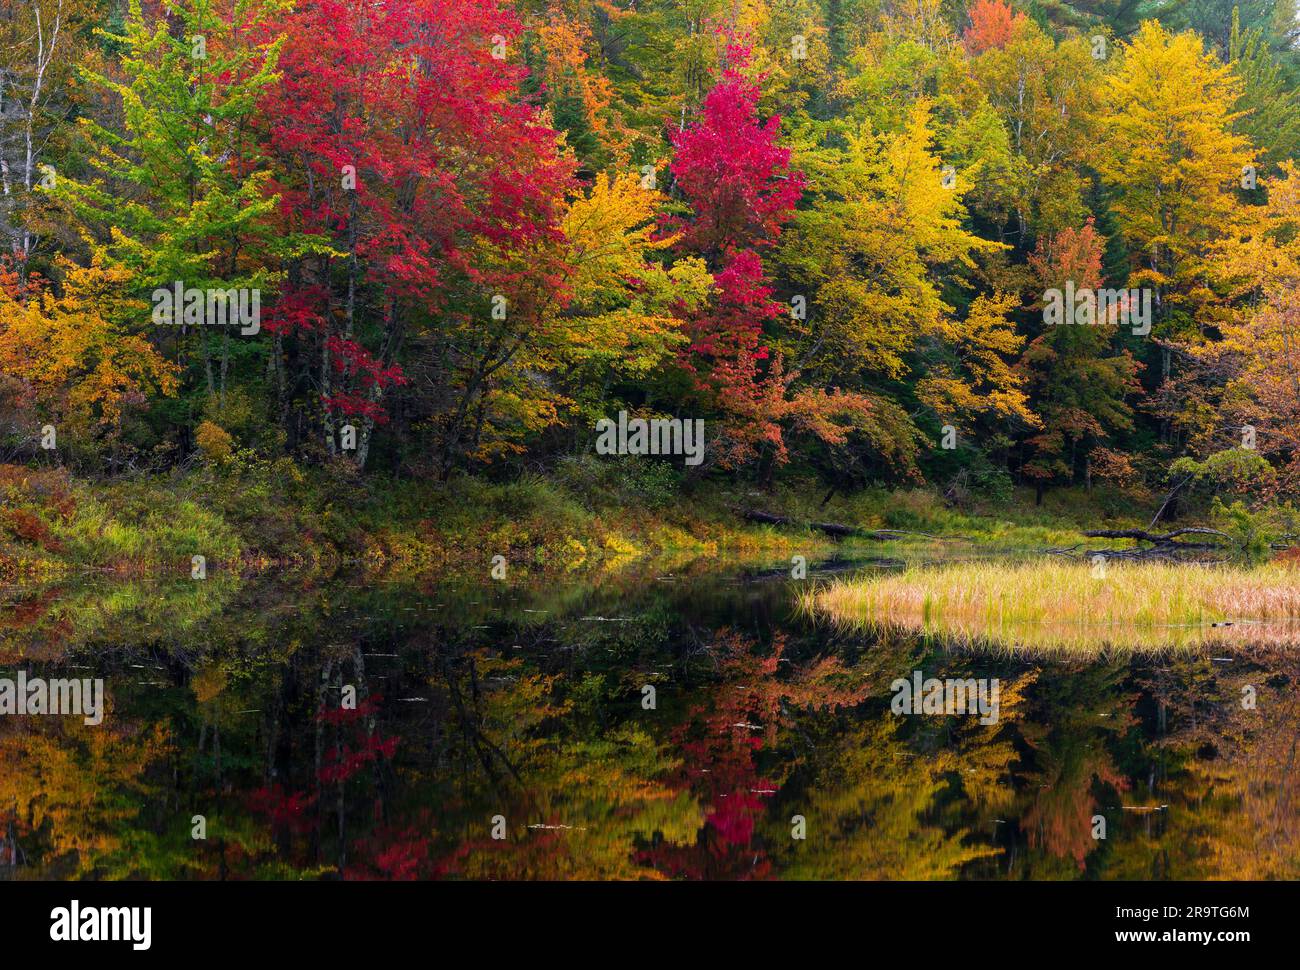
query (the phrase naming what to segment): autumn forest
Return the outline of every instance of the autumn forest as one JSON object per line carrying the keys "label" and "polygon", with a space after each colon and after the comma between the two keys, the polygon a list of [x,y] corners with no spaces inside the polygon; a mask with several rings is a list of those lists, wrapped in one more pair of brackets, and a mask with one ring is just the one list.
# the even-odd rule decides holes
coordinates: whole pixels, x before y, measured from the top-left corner
{"label": "autumn forest", "polygon": [[1300,703],[1300,19],[1293,0],[0,0],[0,881],[417,879],[1224,880],[1300,879]]}
{"label": "autumn forest", "polygon": [[[708,446],[702,474],[767,482],[793,468],[841,490],[876,483],[948,483],[959,474],[989,487],[1163,486],[1180,474],[1222,489],[1290,497],[1297,486],[1298,357],[1290,295],[1299,271],[1300,177],[1292,166],[1300,132],[1295,13],[1286,2],[1047,3],[781,0],[615,3],[388,2],[97,3],[91,0],[16,0],[5,5],[3,158],[0,418],[9,455],[39,457],[43,426],[55,428],[60,459],[82,475],[164,467],[246,451],[436,480],[464,472],[501,475],[592,447],[597,421],[619,413],[704,419]],[[1148,320],[1140,327],[1104,314],[1087,326],[1047,323],[1045,294],[1065,286],[1145,295]],[[157,291],[256,292],[256,324],[167,315]]]}

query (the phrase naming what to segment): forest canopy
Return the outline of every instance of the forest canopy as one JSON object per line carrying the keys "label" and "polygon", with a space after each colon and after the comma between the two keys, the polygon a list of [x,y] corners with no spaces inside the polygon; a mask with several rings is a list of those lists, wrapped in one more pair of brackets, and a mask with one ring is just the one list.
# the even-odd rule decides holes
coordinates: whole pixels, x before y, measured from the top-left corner
{"label": "forest canopy", "polygon": [[83,473],[168,466],[238,451],[437,480],[462,472],[500,474],[594,447],[598,425],[619,415],[705,422],[708,449],[694,476],[725,473],[764,483],[792,469],[840,487],[945,480],[963,469],[1037,488],[1207,479],[1268,497],[1293,496],[1300,485],[1300,237],[1300,71],[1292,0],[1144,0],[1132,3],[978,0],[383,0],[7,0],[0,9],[0,236],[0,451],[37,453],[42,427],[58,428],[60,456]]}

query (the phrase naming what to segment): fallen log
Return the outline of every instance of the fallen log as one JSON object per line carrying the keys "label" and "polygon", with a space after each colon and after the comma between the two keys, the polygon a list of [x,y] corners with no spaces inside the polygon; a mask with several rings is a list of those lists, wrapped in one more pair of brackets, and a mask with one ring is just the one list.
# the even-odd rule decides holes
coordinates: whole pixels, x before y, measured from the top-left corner
{"label": "fallen log", "polygon": [[746,511],[741,514],[746,520],[765,524],[784,525],[794,524],[788,517],[775,515],[759,511]]}
{"label": "fallen log", "polygon": [[1196,563],[1227,562],[1227,558],[1206,559],[1203,554],[1208,550],[1222,550],[1223,547],[1206,544],[1177,543],[1176,542],[1145,547],[1119,550],[1109,549],[1080,550],[1081,543],[1070,547],[1046,549],[1045,554],[1058,556],[1077,561],[1094,561],[1098,558],[1109,560],[1114,559],[1140,561],[1159,560],[1182,561],[1189,556],[1193,556]]}
{"label": "fallen log", "polygon": [[868,535],[864,531],[851,526],[834,523],[800,523],[787,516],[779,515],[753,510],[749,510],[742,513],[743,517],[749,521],[765,524],[788,526],[803,526],[816,529],[829,535],[842,537]]}
{"label": "fallen log", "polygon": [[1159,534],[1140,529],[1100,530],[1085,531],[1082,535],[1091,538],[1128,539],[1148,542],[1158,545],[1174,545],[1186,548],[1213,548],[1222,544],[1216,543],[1203,543],[1199,544],[1174,542],[1178,537],[1188,535],[1212,536],[1232,542],[1232,537],[1222,531],[1206,528],[1189,527],[1173,530],[1167,533]]}
{"label": "fallen log", "polygon": [[835,523],[827,523],[809,522],[809,527],[816,529],[832,536],[843,537],[869,535],[861,530],[853,527]]}
{"label": "fallen log", "polygon": [[1105,559],[1117,559],[1141,561],[1160,560],[1183,561],[1189,557],[1198,564],[1225,562],[1230,561],[1226,556],[1210,559],[1204,557],[1209,550],[1223,550],[1223,547],[1206,544],[1169,543],[1147,547],[1122,550],[1089,550],[1080,554],[1079,558],[1092,561],[1099,557]]}

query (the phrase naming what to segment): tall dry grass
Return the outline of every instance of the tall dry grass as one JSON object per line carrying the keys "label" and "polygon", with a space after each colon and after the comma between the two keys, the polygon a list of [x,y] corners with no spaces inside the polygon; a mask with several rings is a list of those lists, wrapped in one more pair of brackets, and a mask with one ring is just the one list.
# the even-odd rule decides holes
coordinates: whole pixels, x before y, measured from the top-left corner
{"label": "tall dry grass", "polygon": [[1153,650],[1196,647],[1216,643],[1300,644],[1300,572],[1281,563],[1244,569],[1218,565],[1107,562],[1100,569],[1088,564],[1053,560],[1009,563],[963,562],[937,568],[911,568],[901,573],[843,580],[804,594],[804,608],[848,626],[890,626],[1010,648],[1095,652],[1103,650]]}

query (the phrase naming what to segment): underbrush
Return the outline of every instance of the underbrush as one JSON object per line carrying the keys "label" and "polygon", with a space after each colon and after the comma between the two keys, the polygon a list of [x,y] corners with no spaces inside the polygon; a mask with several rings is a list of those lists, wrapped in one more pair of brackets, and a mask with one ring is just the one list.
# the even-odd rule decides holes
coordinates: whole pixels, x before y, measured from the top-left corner
{"label": "underbrush", "polygon": [[[536,571],[605,567],[648,555],[750,556],[891,555],[905,549],[962,548],[965,543],[996,550],[1066,547],[1082,542],[1081,529],[1143,525],[1132,513],[1151,506],[1152,496],[1106,491],[1058,490],[1037,507],[1028,491],[982,503],[975,494],[954,505],[933,489],[873,489],[828,498],[816,480],[788,480],[769,490],[712,478],[693,480],[672,463],[641,459],[603,460],[590,455],[562,459],[549,474],[526,474],[506,482],[459,475],[446,483],[356,475],[346,468],[303,468],[288,459],[266,461],[248,452],[235,453],[166,474],[124,476],[106,481],[72,480],[61,470],[0,465],[0,576],[55,575],[68,569],[125,572],[189,571],[193,556],[203,556],[209,568],[326,568],[358,561],[376,569],[484,571],[501,555],[505,562]],[[894,530],[904,534],[887,543],[855,536],[838,544],[808,523],[835,522],[866,530]],[[776,527],[744,521],[749,509],[789,517],[791,525]]]}

